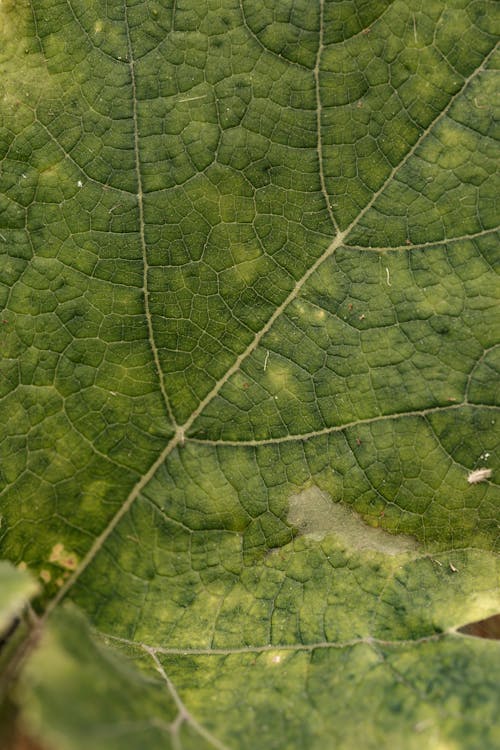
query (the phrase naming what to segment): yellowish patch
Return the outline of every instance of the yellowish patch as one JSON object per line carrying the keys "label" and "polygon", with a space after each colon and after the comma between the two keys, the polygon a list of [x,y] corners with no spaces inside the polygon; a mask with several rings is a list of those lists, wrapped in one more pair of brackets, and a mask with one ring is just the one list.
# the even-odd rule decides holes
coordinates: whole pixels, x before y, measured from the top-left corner
{"label": "yellowish patch", "polygon": [[3,116],[7,118],[3,124],[17,132],[29,126],[34,120],[34,106],[41,96],[50,96],[53,92],[53,84],[44,58],[33,42],[33,12],[29,0],[0,0],[0,61],[2,72],[0,79],[0,102]]}
{"label": "yellowish patch", "polygon": [[316,310],[313,316],[315,320],[319,321],[323,321],[326,317],[326,312],[323,310]]}
{"label": "yellowish patch", "polygon": [[51,572],[45,569],[42,569],[39,574],[39,577],[47,584],[49,583],[51,579]]}
{"label": "yellowish patch", "polygon": [[66,180],[68,176],[67,172],[64,171],[64,163],[60,161],[49,165],[41,169],[40,174],[40,179],[44,181],[48,185],[58,185],[61,180]]}
{"label": "yellowish patch", "polygon": [[95,480],[89,484],[86,488],[83,488],[80,504],[80,511],[85,515],[91,515],[99,512],[102,505],[106,498],[106,495],[109,489],[109,483],[103,480]]}
{"label": "yellowish patch", "polygon": [[463,627],[464,624],[477,622],[488,618],[498,613],[500,606],[500,595],[498,590],[480,592],[475,594],[464,603],[464,612],[459,614],[463,622],[457,622],[456,628]]}
{"label": "yellowish patch", "polygon": [[77,569],[79,560],[75,553],[67,551],[62,543],[56,543],[52,549],[48,561],[60,567],[71,571]]}
{"label": "yellowish patch", "polygon": [[[17,3],[13,0],[0,0],[0,35],[6,38],[14,32],[19,33],[19,11],[23,9],[23,4],[26,8],[26,3]],[[21,6],[21,8],[18,7],[16,12],[16,5]]]}
{"label": "yellowish patch", "polygon": [[278,666],[284,663],[286,659],[286,654],[282,651],[276,651],[274,650],[266,653],[265,657],[266,661],[269,666]]}
{"label": "yellowish patch", "polygon": [[241,279],[248,285],[252,284],[259,277],[261,273],[261,267],[259,259],[252,259],[247,261],[238,263],[236,267],[236,271],[240,279]]}
{"label": "yellowish patch", "polygon": [[272,385],[272,389],[274,392],[286,389],[293,392],[294,380],[292,367],[287,365],[281,358],[279,359],[271,353],[267,361],[266,370],[266,375]]}

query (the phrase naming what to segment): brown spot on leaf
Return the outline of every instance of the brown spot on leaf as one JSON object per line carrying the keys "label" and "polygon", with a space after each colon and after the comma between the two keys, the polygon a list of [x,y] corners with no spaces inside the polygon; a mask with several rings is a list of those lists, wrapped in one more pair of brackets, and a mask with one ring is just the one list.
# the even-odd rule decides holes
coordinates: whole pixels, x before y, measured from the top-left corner
{"label": "brown spot on leaf", "polygon": [[52,549],[48,561],[66,570],[75,570],[78,566],[79,559],[75,553],[67,551],[62,543],[56,543]]}

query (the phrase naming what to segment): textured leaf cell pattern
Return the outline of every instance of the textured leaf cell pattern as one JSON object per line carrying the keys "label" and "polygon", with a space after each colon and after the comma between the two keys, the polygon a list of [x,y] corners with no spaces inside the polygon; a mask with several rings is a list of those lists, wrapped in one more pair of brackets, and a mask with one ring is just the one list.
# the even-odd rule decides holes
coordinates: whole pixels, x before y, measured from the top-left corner
{"label": "textured leaf cell pattern", "polygon": [[[498,215],[498,3],[486,0],[5,0],[0,3],[0,521],[1,556],[37,578],[43,639],[27,662],[15,694],[25,728],[49,750],[302,750],[353,750],[361,747],[450,750],[498,747],[499,643],[465,634],[457,628],[500,612],[498,576],[499,434]],[[5,623],[37,587],[5,565],[1,570],[0,621]]]}

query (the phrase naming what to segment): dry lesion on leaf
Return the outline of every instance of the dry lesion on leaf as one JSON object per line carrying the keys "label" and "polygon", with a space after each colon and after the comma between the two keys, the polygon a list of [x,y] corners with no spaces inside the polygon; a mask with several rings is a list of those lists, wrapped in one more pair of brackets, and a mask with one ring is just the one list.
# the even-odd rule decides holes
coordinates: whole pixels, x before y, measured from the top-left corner
{"label": "dry lesion on leaf", "polygon": [[62,568],[67,571],[73,571],[77,569],[79,562],[78,556],[74,553],[66,549],[63,543],[57,542],[53,547],[49,556],[48,561]]}
{"label": "dry lesion on leaf", "polygon": [[327,493],[315,485],[310,485],[299,493],[290,496],[287,522],[297,528],[299,533],[315,541],[320,541],[330,534],[340,543],[352,552],[374,551],[389,555],[418,554],[419,546],[414,538],[404,535],[393,535],[380,528],[373,527],[364,522],[360,516],[340,502],[335,500]]}

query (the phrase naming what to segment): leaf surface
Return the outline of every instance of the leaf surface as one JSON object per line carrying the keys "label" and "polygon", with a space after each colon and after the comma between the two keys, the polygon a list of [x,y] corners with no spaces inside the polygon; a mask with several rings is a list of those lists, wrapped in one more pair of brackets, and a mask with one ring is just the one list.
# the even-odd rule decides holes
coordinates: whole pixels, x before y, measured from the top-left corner
{"label": "leaf surface", "polygon": [[[498,612],[498,368],[497,196],[499,192],[494,101],[499,6],[487,0],[419,3],[227,0],[220,3],[39,0],[0,5],[1,182],[2,316],[1,405],[2,555],[35,571],[45,586],[42,644],[27,667],[19,694],[28,727],[54,750],[133,748],[377,748],[383,746],[467,748],[494,747],[498,644],[457,633],[457,628]],[[485,466],[491,477],[469,484],[468,474]]]}
{"label": "leaf surface", "polygon": [[26,572],[17,570],[11,565],[4,561],[0,561],[0,638],[4,635],[4,631],[8,628],[14,618],[20,615],[23,609],[30,599],[38,591],[38,586],[30,577]]}

